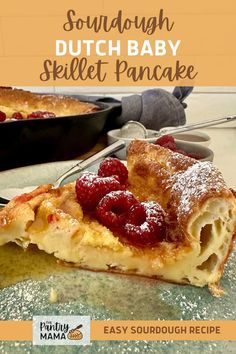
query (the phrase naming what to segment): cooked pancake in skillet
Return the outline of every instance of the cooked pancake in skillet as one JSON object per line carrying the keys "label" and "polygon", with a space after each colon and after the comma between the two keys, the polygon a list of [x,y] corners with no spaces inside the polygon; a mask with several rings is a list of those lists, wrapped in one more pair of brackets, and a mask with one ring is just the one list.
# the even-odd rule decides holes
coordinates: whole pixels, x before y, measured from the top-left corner
{"label": "cooked pancake in skillet", "polygon": [[4,88],[0,88],[0,111],[6,115],[6,119],[16,119],[37,118],[60,117],[67,116],[84,114],[100,110],[100,107],[95,105],[91,103],[82,102],[77,99],[71,97],[63,96],[37,94],[31,92],[18,89]]}

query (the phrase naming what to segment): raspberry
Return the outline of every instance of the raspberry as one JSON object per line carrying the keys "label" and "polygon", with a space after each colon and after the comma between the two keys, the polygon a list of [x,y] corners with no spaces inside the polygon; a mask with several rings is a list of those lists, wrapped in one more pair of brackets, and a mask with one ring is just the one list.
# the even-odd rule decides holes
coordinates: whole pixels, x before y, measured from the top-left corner
{"label": "raspberry", "polygon": [[135,205],[130,209],[130,214],[124,227],[127,239],[129,242],[138,246],[152,246],[164,240],[165,236],[165,229],[164,212],[160,205],[154,202],[143,202],[143,203]]}
{"label": "raspberry", "polygon": [[178,151],[177,150],[177,147],[175,143],[169,142],[167,143],[166,143],[163,145],[161,145],[165,148],[167,148],[173,151],[174,152]]}
{"label": "raspberry", "polygon": [[35,111],[27,115],[27,118],[52,118],[57,116],[52,112],[44,111],[43,111]]}
{"label": "raspberry", "polygon": [[139,202],[135,198],[130,192],[126,191],[112,191],[102,198],[98,205],[96,209],[96,215],[98,219],[102,224],[111,229],[117,229],[117,228],[121,229],[126,221],[129,212],[132,206],[137,204]]}
{"label": "raspberry", "polygon": [[175,145],[175,141],[173,137],[174,136],[169,135],[165,135],[163,136],[162,136],[155,141],[155,144],[162,146],[163,146],[168,143],[174,143]]}
{"label": "raspberry", "polygon": [[23,119],[23,117],[21,113],[19,112],[15,112],[12,114],[12,118],[19,120]]}
{"label": "raspberry", "polygon": [[6,120],[6,114],[4,112],[0,111],[0,122],[2,122]]}
{"label": "raspberry", "polygon": [[114,176],[118,176],[119,180],[121,184],[126,184],[128,177],[128,171],[127,169],[121,161],[116,158],[106,158],[100,165],[98,172],[98,175],[103,177]]}
{"label": "raspberry", "polygon": [[187,153],[184,151],[180,149],[176,149],[178,150],[175,150],[175,152],[183,155],[187,156]]}
{"label": "raspberry", "polygon": [[197,153],[188,153],[187,156],[194,159],[199,160],[203,157]]}
{"label": "raspberry", "polygon": [[77,179],[76,184],[76,191],[77,199],[80,204],[85,210],[89,211],[93,211],[96,207],[100,200],[107,194],[112,191],[119,190],[123,189],[118,180],[113,177],[100,177],[95,174],[87,172],[83,174]]}
{"label": "raspberry", "polygon": [[161,137],[156,140],[155,144],[156,144],[169,149],[176,152],[177,148],[174,138],[170,135],[165,135]]}
{"label": "raspberry", "polygon": [[128,220],[127,218],[127,223],[132,224],[138,226],[144,223],[146,219],[146,214],[145,209],[143,205],[143,203],[139,203],[139,204],[135,206],[136,207],[132,209],[132,213],[130,213]]}

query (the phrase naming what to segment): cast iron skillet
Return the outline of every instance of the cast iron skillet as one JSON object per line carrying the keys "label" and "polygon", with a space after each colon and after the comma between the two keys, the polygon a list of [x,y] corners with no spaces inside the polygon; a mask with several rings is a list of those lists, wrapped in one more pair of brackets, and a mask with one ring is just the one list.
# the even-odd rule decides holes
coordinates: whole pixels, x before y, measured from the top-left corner
{"label": "cast iron skillet", "polygon": [[71,159],[87,151],[95,145],[104,128],[108,118],[119,113],[121,109],[120,105],[108,103],[94,102],[102,109],[98,111],[86,114],[65,117],[61,117],[40,119],[30,119],[4,122],[0,123],[0,170],[4,170],[17,167],[40,163]]}

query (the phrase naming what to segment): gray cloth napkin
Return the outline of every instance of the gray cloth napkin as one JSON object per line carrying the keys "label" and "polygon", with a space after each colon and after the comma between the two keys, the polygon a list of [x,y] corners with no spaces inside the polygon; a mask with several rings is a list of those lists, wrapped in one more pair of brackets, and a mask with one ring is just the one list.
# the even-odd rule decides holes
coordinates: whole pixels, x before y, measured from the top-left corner
{"label": "gray cloth napkin", "polygon": [[112,122],[110,122],[109,127],[120,127],[128,121],[131,120],[137,121],[141,123],[147,128],[157,130],[163,127],[184,125],[186,121],[185,111],[186,105],[184,102],[185,98],[192,92],[193,87],[175,87],[173,93],[170,93],[165,90],[157,88],[158,89],[150,89],[145,91],[140,95],[137,94],[123,97],[120,101],[111,97],[91,96],[77,96],[79,99],[86,100],[93,102],[100,101],[107,102],[115,105],[119,108],[121,103],[121,109],[114,112],[114,116],[112,118]]}
{"label": "gray cloth napkin", "polygon": [[184,107],[180,101],[172,94],[162,89],[151,89],[146,91],[145,91],[140,95],[134,95],[127,97],[123,97],[121,102],[122,106],[122,114],[116,118],[118,125],[122,125],[129,120],[137,121],[143,124],[146,128],[158,130],[163,127],[170,126],[177,126],[185,124],[186,120],[185,112]]}

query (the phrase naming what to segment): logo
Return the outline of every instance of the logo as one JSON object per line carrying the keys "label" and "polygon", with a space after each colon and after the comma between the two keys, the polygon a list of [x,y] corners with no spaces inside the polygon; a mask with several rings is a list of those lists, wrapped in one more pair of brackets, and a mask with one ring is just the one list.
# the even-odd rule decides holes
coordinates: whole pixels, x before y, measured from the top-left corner
{"label": "logo", "polygon": [[82,340],[83,338],[83,334],[80,330],[81,327],[82,329],[83,325],[81,324],[74,329],[70,330],[68,334],[67,333],[67,338],[70,340]]}
{"label": "logo", "polygon": [[36,345],[90,345],[90,316],[33,316],[33,344]]}

